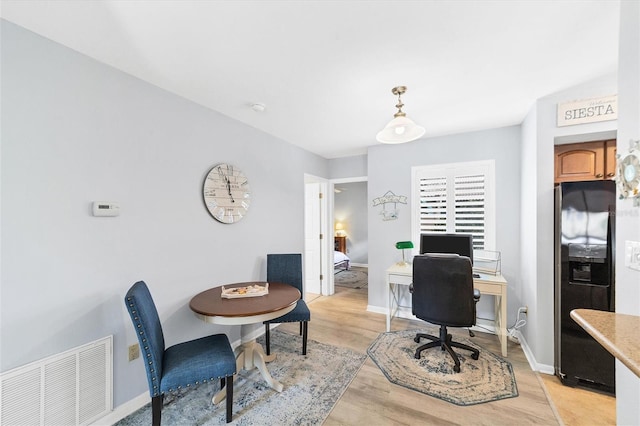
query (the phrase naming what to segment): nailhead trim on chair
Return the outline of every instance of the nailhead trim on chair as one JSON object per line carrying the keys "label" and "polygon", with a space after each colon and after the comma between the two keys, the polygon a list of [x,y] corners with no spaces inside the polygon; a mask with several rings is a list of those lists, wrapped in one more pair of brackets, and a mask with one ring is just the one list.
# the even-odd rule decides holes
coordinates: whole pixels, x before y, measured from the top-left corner
{"label": "nailhead trim on chair", "polygon": [[[151,366],[150,371],[152,377],[154,393],[152,396],[158,396],[162,394],[158,390],[158,378],[154,367],[151,358],[152,355],[147,344],[144,347],[146,357],[149,359],[148,364]],[[208,379],[209,381],[218,380],[227,377],[225,376],[215,377]],[[144,336],[144,332],[140,329],[139,334],[143,336],[142,341],[146,343],[148,341]],[[188,388],[192,385],[198,385],[201,383],[197,380],[195,383],[191,383],[184,385]],[[180,389],[184,386],[178,386],[176,389],[172,388],[168,389],[169,392]],[[128,299],[130,307],[135,308],[130,297]],[[136,327],[139,329],[143,326],[137,321]],[[207,378],[200,380],[204,383],[207,383]],[[138,312],[132,308],[132,312],[134,315]],[[134,319],[139,322],[139,318],[135,315]]]}
{"label": "nailhead trim on chair", "polygon": [[[148,345],[143,345],[148,363],[151,367],[149,370],[152,376],[153,387],[154,391],[152,397],[161,395],[158,389],[158,378],[151,358],[152,356]],[[136,321],[136,327],[139,331],[139,334],[142,338],[142,342],[146,343],[147,340],[144,334],[144,331],[140,330],[142,326],[137,315],[137,311],[131,297],[128,297],[127,299],[131,308],[131,312],[134,316],[134,320]]]}

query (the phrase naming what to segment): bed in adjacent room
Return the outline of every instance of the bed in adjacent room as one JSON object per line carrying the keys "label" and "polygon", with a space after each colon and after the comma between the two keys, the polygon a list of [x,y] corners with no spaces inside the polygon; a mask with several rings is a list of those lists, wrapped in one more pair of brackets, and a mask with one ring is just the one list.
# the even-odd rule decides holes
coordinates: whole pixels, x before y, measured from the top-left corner
{"label": "bed in adjacent room", "polygon": [[334,250],[334,274],[349,269],[349,265],[350,259],[347,255],[341,252],[336,250],[335,252]]}

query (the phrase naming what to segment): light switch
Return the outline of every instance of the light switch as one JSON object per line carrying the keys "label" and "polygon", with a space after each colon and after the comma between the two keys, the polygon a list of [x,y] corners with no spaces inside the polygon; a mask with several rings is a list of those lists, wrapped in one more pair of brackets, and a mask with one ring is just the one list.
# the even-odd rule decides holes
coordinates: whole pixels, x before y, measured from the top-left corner
{"label": "light switch", "polygon": [[631,269],[638,270],[640,271],[640,242],[627,240],[625,243],[625,266]]}

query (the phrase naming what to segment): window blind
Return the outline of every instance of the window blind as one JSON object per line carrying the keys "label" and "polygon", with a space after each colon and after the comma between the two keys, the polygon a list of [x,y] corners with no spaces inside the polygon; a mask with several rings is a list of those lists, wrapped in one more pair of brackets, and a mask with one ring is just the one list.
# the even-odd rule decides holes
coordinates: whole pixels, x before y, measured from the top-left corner
{"label": "window blind", "polygon": [[447,181],[446,177],[436,177],[434,178],[426,178],[420,179],[419,187],[420,193],[420,232],[447,232]]}
{"label": "window blind", "polygon": [[473,235],[473,243],[474,249],[484,249],[485,243],[485,175],[481,174],[466,176],[456,176],[453,178],[454,192],[454,205],[455,210],[454,215],[455,225],[454,229],[456,233],[467,233]]}
{"label": "window blind", "polygon": [[490,249],[493,245],[494,221],[493,190],[493,167],[482,162],[472,163],[451,164],[442,166],[428,166],[416,167],[414,171],[414,185],[417,190],[415,194],[418,205],[414,223],[417,236],[421,233],[468,233],[473,235],[474,250]]}

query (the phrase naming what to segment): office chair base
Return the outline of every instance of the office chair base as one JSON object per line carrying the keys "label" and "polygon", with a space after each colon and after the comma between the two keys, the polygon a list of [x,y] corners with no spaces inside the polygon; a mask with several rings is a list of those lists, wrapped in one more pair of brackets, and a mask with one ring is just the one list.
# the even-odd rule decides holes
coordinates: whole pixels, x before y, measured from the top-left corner
{"label": "office chair base", "polygon": [[460,371],[460,362],[457,354],[453,351],[453,347],[467,350],[472,352],[471,357],[476,361],[479,357],[479,350],[468,345],[452,341],[452,335],[447,333],[447,330],[445,326],[441,326],[440,331],[440,337],[422,333],[417,333],[414,339],[415,343],[419,343],[421,338],[426,338],[432,341],[417,348],[414,357],[416,359],[420,359],[421,353],[424,350],[440,346],[442,351],[446,350],[452,358],[455,364],[454,367],[454,372],[459,373]]}

